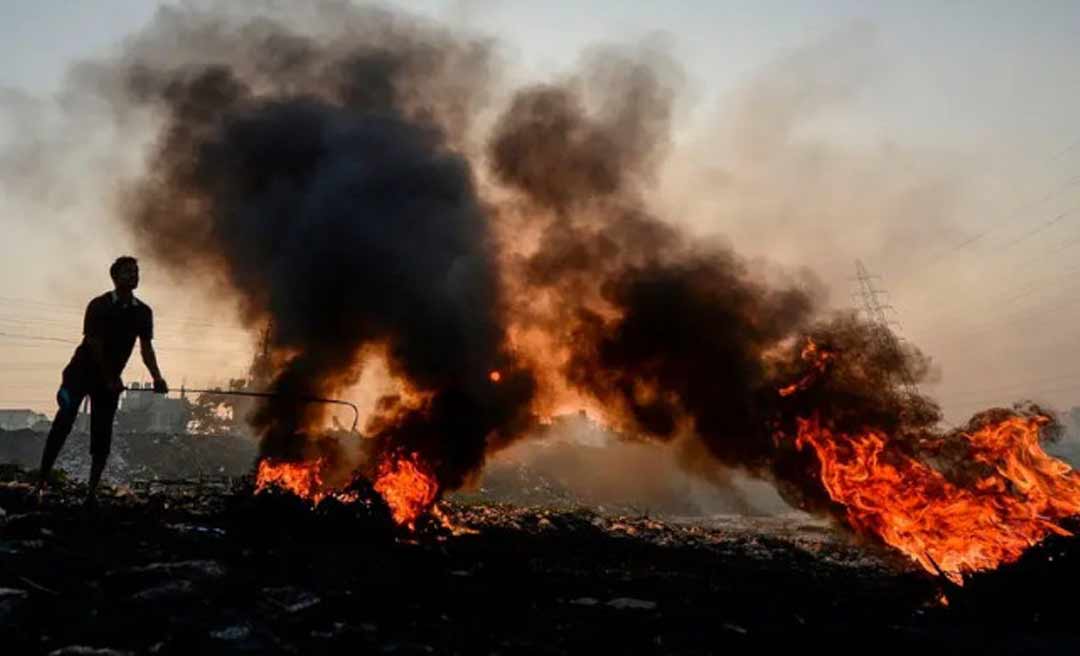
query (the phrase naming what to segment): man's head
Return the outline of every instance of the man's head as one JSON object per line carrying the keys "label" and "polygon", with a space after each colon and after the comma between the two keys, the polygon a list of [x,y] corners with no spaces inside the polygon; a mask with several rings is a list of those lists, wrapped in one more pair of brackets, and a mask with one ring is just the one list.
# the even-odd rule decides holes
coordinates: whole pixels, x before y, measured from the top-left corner
{"label": "man's head", "polygon": [[115,286],[118,291],[131,291],[137,288],[139,283],[139,269],[137,260],[133,257],[128,256],[119,257],[110,267],[110,274]]}

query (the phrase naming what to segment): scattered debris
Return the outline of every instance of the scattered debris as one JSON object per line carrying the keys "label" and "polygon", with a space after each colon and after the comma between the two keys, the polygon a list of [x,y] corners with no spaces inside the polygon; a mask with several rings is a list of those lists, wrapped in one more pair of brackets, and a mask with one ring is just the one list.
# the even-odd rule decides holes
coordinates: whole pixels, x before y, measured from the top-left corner
{"label": "scattered debris", "polygon": [[13,624],[17,621],[19,612],[25,605],[30,595],[25,590],[0,587],[0,626],[7,624]]}
{"label": "scattered debris", "polygon": [[657,606],[656,602],[638,599],[623,597],[609,600],[606,605],[616,609],[655,610]]}
{"label": "scattered debris", "polygon": [[55,591],[40,585],[29,579],[23,576],[19,576],[18,579],[32,588],[41,592],[52,595],[56,595],[59,594]]}
{"label": "scattered debris", "polygon": [[78,645],[72,645],[49,652],[48,656],[132,656],[132,652],[122,651],[106,648],[96,648]]}
{"label": "scattered debris", "polygon": [[596,599],[591,597],[582,597],[570,601],[569,603],[576,605],[583,606],[595,606],[600,602]]}
{"label": "scattered debris", "polygon": [[313,607],[320,603],[321,599],[313,594],[290,587],[265,589],[261,592],[270,602],[288,614],[295,614]]}
{"label": "scattered debris", "polygon": [[145,589],[136,593],[132,597],[135,601],[151,603],[174,603],[183,601],[191,597],[195,592],[195,587],[190,581],[179,580],[166,583],[161,585]]}
{"label": "scattered debris", "polygon": [[224,629],[216,631],[211,631],[210,636],[216,639],[227,641],[237,641],[248,637],[251,633],[251,628],[246,625],[229,626]]}
{"label": "scattered debris", "polygon": [[225,574],[225,570],[219,563],[209,560],[193,560],[189,561],[167,562],[155,563],[118,572],[111,573],[106,576],[149,577],[158,577],[181,578],[189,580],[206,580],[222,578]]}
{"label": "scattered debris", "polygon": [[118,495],[106,487],[99,512],[88,515],[78,503],[86,489],[77,481],[62,480],[40,505],[32,505],[26,493],[32,478],[25,470],[0,466],[0,501],[10,521],[0,528],[0,642],[8,653],[48,654],[337,653],[577,653],[583,651],[701,653],[753,644],[763,649],[794,639],[807,642],[843,633],[859,645],[886,636],[890,644],[909,651],[951,645],[968,651],[1070,653],[1080,648],[1080,634],[1069,609],[1052,591],[1080,571],[1080,544],[1068,537],[1055,537],[1012,566],[967,579],[963,588],[948,590],[949,605],[939,603],[943,583],[893,552],[859,542],[826,524],[799,514],[772,518],[723,517],[674,520],[632,515],[605,515],[590,510],[444,502],[446,520],[472,530],[458,535],[436,520],[419,523],[415,533],[402,533],[379,506],[328,500],[316,508],[279,491],[253,495],[250,482],[230,485],[175,481]]}

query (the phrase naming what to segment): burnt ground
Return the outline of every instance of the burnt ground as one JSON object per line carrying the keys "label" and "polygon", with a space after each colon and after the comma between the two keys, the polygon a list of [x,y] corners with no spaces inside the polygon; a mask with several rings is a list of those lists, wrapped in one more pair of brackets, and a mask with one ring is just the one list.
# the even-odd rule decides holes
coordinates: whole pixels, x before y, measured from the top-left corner
{"label": "burnt ground", "polygon": [[25,469],[0,465],[0,643],[5,654],[66,653],[238,653],[271,654],[362,653],[558,654],[583,652],[696,654],[813,646],[841,652],[1078,653],[1080,633],[1068,595],[1074,584],[1080,550],[1071,540],[1056,539],[1034,550],[1022,563],[970,580],[962,590],[949,590],[949,607],[938,604],[942,584],[875,546],[855,544],[840,531],[806,520],[724,518],[686,522],[638,517],[604,517],[584,511],[455,504],[447,508],[454,521],[477,532],[455,536],[431,522],[416,533],[395,531],[377,504],[325,502],[315,510],[285,494],[252,495],[242,482],[152,483],[109,489],[96,512],[81,508],[81,484],[67,481],[36,505],[29,497]]}

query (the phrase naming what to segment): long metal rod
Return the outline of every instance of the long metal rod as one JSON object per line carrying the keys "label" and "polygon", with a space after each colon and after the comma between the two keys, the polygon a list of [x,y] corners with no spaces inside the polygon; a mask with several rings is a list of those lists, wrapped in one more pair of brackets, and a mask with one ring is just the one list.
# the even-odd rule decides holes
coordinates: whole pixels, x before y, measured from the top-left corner
{"label": "long metal rod", "polygon": [[[185,393],[206,394],[274,399],[286,399],[306,403],[322,403],[346,406],[352,409],[354,416],[351,432],[356,433],[359,419],[359,408],[351,402],[337,399],[314,397],[294,397],[279,393],[227,390],[194,389],[182,388],[178,390],[171,390]],[[154,393],[153,388],[124,388],[128,392]]]}

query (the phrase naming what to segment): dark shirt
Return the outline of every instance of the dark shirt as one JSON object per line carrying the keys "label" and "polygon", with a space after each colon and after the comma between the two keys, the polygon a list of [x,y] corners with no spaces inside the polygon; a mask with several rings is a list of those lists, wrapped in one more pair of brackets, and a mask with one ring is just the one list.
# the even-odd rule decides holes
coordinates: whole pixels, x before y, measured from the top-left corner
{"label": "dark shirt", "polygon": [[153,336],[153,321],[151,308],[134,297],[126,304],[113,292],[108,292],[91,300],[87,308],[84,321],[84,337],[102,340],[105,370],[103,375],[86,340],[79,346],[64,373],[65,381],[70,378],[87,385],[105,384],[120,376],[130,358],[137,337],[147,343]]}

